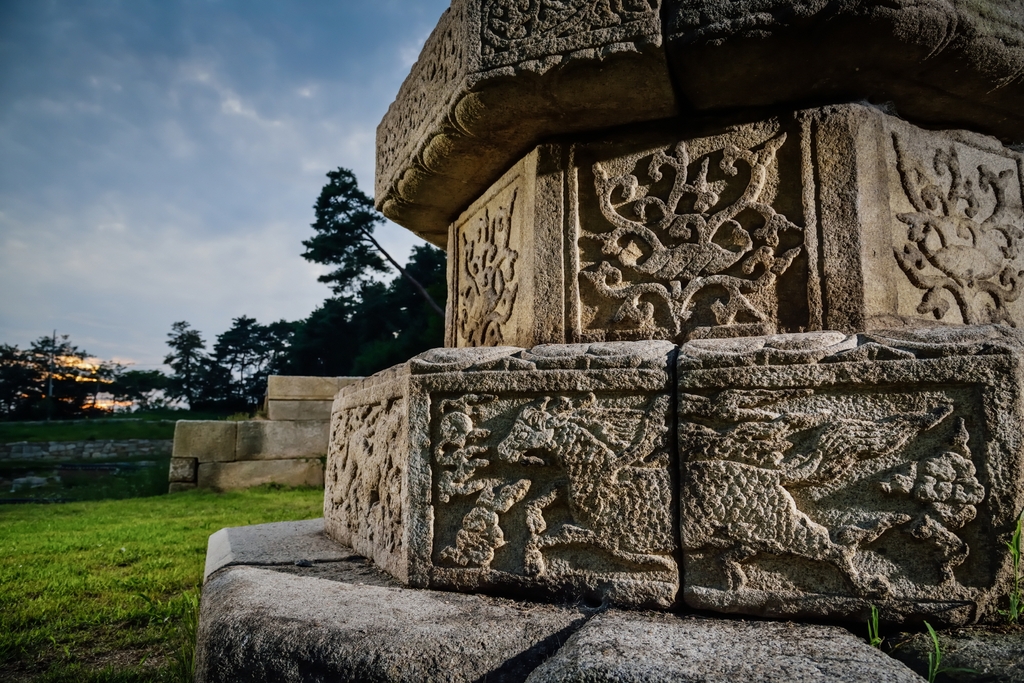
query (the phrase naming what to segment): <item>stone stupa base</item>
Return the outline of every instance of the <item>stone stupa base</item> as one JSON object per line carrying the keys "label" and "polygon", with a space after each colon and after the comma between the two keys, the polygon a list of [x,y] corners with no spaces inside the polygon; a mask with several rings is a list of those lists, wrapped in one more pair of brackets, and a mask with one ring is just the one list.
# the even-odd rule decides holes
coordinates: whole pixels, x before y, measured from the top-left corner
{"label": "stone stupa base", "polygon": [[196,683],[259,681],[530,681],[777,681],[906,682],[923,680],[903,664],[868,646],[863,639],[840,627],[779,622],[744,621],[675,614],[617,610],[585,605],[552,605],[475,595],[405,588],[323,533],[323,519],[224,529],[210,537],[197,647]]}

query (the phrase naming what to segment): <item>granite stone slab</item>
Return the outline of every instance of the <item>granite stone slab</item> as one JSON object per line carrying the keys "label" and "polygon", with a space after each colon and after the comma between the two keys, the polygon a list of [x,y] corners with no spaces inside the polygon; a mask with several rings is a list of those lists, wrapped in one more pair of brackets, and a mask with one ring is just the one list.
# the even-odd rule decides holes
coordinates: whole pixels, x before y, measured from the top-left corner
{"label": "granite stone slab", "polygon": [[556,138],[534,149],[487,190],[452,224],[449,239],[446,345],[461,347],[662,339],[681,343],[689,339],[762,335],[828,329],[854,332],[874,329],[1024,322],[1024,253],[1023,156],[995,139],[961,130],[926,130],[872,107],[854,104],[803,110],[752,119],[675,120],[583,137]]}
{"label": "granite stone slab", "polygon": [[675,556],[670,428],[670,374],[673,345],[662,342],[540,347],[527,351],[513,348],[437,349],[342,390],[335,401],[325,487],[325,526],[331,538],[350,546],[404,583],[413,586],[563,599],[587,599],[625,605],[671,606],[680,581]]}
{"label": "granite stone slab", "polygon": [[685,602],[694,608],[767,616],[864,620],[871,605],[877,606],[885,620],[959,624],[996,620],[1012,584],[1012,569],[1006,546],[1024,504],[1024,451],[1021,441],[1022,336],[1006,327],[990,326],[881,334],[814,333],[733,340],[695,340],[682,346],[678,358],[678,439],[681,461],[680,520]]}
{"label": "granite stone slab", "polygon": [[329,562],[356,558],[350,550],[334,542],[325,535],[323,518],[308,520],[271,523],[222,529],[209,536],[204,575],[204,581],[217,571],[227,566],[242,565],[258,566],[269,565],[292,565],[298,562]]}
{"label": "granite stone slab", "polygon": [[541,661],[547,657],[586,619],[581,610],[477,596],[401,588],[361,560],[332,562],[308,568],[227,567],[211,577],[203,587],[197,642],[195,682],[200,683],[236,683],[255,681],[273,681],[283,683],[325,683],[339,681],[413,682],[426,681],[521,681]]}
{"label": "granite stone slab", "polygon": [[525,683],[742,683],[807,683],[823,681],[847,683],[919,683],[924,680],[917,673],[840,627],[782,622],[743,621],[636,612],[608,611],[593,617],[554,654],[530,674]]}

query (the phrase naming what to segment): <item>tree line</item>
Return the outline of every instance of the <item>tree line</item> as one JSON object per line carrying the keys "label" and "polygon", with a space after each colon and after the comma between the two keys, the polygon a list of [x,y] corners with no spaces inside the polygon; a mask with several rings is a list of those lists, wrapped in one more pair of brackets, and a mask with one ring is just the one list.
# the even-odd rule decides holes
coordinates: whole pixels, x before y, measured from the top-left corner
{"label": "tree line", "polygon": [[[329,180],[315,203],[314,236],[303,241],[305,259],[332,268],[319,279],[330,287],[331,295],[305,319],[291,322],[282,320],[265,324],[245,315],[233,319],[230,328],[216,336],[211,349],[201,333],[184,320],[173,323],[167,341],[170,351],[164,360],[170,372],[132,370],[111,361],[99,361],[72,344],[66,336],[41,337],[26,349],[0,344],[0,419],[62,419],[100,414],[118,406],[135,410],[185,404],[192,410],[227,413],[254,410],[261,404],[269,374],[335,376],[371,374],[443,343],[443,309],[446,295],[444,251],[428,245],[416,246],[404,267],[380,247],[373,229],[384,221],[349,170],[340,168],[327,174]],[[399,273],[388,281],[380,281],[390,265]]]}

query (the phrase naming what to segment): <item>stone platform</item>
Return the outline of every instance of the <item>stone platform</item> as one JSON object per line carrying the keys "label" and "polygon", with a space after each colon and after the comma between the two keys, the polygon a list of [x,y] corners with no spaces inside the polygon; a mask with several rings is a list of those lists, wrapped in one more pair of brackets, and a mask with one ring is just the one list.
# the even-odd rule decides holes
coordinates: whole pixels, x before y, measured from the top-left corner
{"label": "stone platform", "polygon": [[552,605],[482,596],[403,588],[366,560],[323,535],[323,519],[226,529],[211,536],[198,635],[196,683],[371,681],[527,681],[531,683],[573,681],[630,683],[645,681],[773,681],[908,682],[924,680],[903,664],[868,646],[861,638],[840,627],[779,622],[746,621],[661,613],[621,611],[598,605]]}
{"label": "stone platform", "polygon": [[873,605],[888,621],[956,625],[998,621],[1013,580],[1006,547],[1024,503],[1024,451],[1020,436],[1024,347],[1020,333],[999,325],[850,335],[828,332],[690,341],[680,347],[661,341],[433,350],[342,390],[335,401],[325,487],[326,532],[407,586],[554,601],[592,600],[621,607],[671,610],[686,607],[764,617],[826,619],[863,623]]}

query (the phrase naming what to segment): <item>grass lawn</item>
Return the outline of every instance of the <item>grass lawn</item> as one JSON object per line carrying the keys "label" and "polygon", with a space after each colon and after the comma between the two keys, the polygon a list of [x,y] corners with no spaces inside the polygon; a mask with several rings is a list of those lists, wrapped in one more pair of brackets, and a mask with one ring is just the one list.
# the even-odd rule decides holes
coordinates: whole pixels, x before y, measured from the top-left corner
{"label": "grass lawn", "polygon": [[196,491],[145,498],[47,505],[0,506],[0,680],[79,683],[104,682],[177,682],[191,679],[183,671],[194,641],[194,623],[208,536],[222,527],[321,517],[323,489],[286,489],[271,486],[224,494]]}

